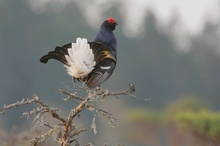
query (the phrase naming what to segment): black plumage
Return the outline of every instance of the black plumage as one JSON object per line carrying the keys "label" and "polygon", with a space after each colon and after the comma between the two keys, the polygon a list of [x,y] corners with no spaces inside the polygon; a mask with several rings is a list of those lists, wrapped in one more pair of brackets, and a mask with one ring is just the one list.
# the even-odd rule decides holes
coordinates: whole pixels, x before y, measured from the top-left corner
{"label": "black plumage", "polygon": [[[88,42],[89,45],[93,52],[94,56],[94,60],[96,63],[93,70],[89,73],[86,77],[78,78],[77,79],[86,83],[88,88],[93,88],[98,86],[107,80],[112,74],[115,68],[117,60],[117,52],[116,50],[117,46],[117,42],[113,32],[114,29],[117,24],[114,19],[110,18],[109,18],[105,21],[104,21],[100,28],[100,30],[96,38],[93,42]],[[69,66],[68,62],[65,56],[65,55],[69,55],[68,53],[68,49],[71,48],[71,43],[70,43],[61,47],[57,46],[54,51],[49,52],[48,54],[41,57],[40,62],[45,63],[47,63],[49,59],[54,59],[59,61],[68,66]]]}
{"label": "black plumage", "polygon": [[[66,57],[65,59],[65,55],[68,55],[67,49],[71,47],[66,47],[62,46],[64,47],[57,46],[55,49],[55,51],[52,51],[40,58],[40,62],[45,63],[47,63],[49,59],[54,59],[59,61],[63,63],[64,64],[68,65],[67,62]],[[66,45],[64,46],[70,46],[70,44]]]}
{"label": "black plumage", "polygon": [[[105,81],[110,77],[114,70],[116,65],[117,60],[113,55],[111,52],[111,47],[109,47],[106,43],[96,42],[93,42],[89,43],[91,48],[92,48],[94,55],[94,56],[96,63],[95,67],[92,72],[88,75],[87,81],[87,85],[89,88],[93,88],[99,85]],[[107,69],[102,69],[105,67],[110,67]]]}

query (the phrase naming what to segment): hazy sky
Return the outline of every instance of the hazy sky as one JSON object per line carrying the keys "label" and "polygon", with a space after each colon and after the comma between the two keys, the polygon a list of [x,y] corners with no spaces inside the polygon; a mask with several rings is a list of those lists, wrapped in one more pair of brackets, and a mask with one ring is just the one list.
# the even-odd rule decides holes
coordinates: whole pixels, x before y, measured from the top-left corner
{"label": "hazy sky", "polygon": [[[73,2],[79,6],[82,13],[85,18],[92,28],[98,24],[105,18],[104,14],[112,7],[116,7],[120,14],[122,19],[123,31],[126,36],[134,38],[139,37],[146,35],[145,24],[147,16],[149,11],[156,16],[157,24],[157,28],[165,33],[169,33],[175,43],[184,48],[189,46],[190,42],[190,37],[193,36],[199,35],[202,31],[205,25],[205,22],[208,21],[214,23],[220,23],[220,0],[79,0],[29,0],[32,7],[35,12],[39,12],[43,13],[47,5],[64,5],[64,9],[66,4]],[[220,29],[218,29],[219,35],[220,37]]]}

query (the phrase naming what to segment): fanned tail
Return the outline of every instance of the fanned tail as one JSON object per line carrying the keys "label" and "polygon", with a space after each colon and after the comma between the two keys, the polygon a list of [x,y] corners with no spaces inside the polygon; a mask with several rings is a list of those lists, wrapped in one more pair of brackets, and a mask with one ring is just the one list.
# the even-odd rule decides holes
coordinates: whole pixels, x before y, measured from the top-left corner
{"label": "fanned tail", "polygon": [[40,62],[45,63],[47,63],[49,59],[54,59],[59,61],[63,63],[67,70],[67,73],[75,79],[79,79],[78,80],[86,83],[88,88],[94,88],[98,86],[107,80],[112,74],[115,68],[117,60],[116,54],[111,50],[113,49],[106,44],[107,43],[99,42],[87,42],[87,39],[82,38],[76,38],[76,43],[72,43],[65,45],[61,47],[57,46],[54,51],[49,52],[48,54],[41,57]]}
{"label": "fanned tail", "polygon": [[41,57],[40,60],[41,63],[46,63],[49,61],[47,60],[54,59],[61,62],[66,65],[68,65],[67,61],[65,57],[65,55],[68,55],[68,48],[72,47],[71,46],[71,44],[67,44],[61,47],[59,46],[56,47],[54,51],[49,52],[48,54]]}
{"label": "fanned tail", "polygon": [[76,43],[72,43],[65,45],[61,47],[57,46],[54,51],[49,52],[48,54],[41,57],[40,62],[45,63],[47,63],[49,59],[54,59],[59,61],[63,63],[67,70],[67,73],[71,76],[78,79],[82,79],[88,76],[89,73],[93,70],[96,63],[94,59],[94,56],[93,51],[90,47],[86,38],[77,38],[76,41]]}

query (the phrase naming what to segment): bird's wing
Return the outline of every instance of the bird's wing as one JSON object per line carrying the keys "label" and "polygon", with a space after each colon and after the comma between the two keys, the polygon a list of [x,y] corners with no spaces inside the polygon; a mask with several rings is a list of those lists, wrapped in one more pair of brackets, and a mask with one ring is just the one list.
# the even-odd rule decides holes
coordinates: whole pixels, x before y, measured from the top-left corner
{"label": "bird's wing", "polygon": [[[89,42],[90,48],[92,49],[94,56],[94,60],[96,64],[94,68],[90,74],[86,77],[87,83],[87,87],[92,88],[93,88],[99,85],[105,81],[110,77],[114,70],[116,65],[116,59],[111,52],[112,48],[110,48],[107,44],[100,42]],[[67,66],[69,66],[69,65],[68,61],[65,56],[68,55],[68,49],[71,48],[71,43],[70,43],[61,47],[59,46],[56,47],[54,51],[49,52],[48,54],[41,57],[40,62],[45,63],[49,62],[48,61],[48,60],[53,59],[57,60],[61,62]]]}
{"label": "bird's wing", "polygon": [[68,48],[72,47],[71,46],[71,43],[67,44],[61,47],[59,46],[56,47],[54,51],[49,52],[48,54],[41,57],[40,60],[41,63],[47,63],[49,59],[54,59],[59,61],[66,65],[68,65],[65,56],[66,55],[68,54]]}
{"label": "bird's wing", "polygon": [[88,76],[87,81],[87,87],[92,88],[93,88],[99,85],[105,81],[110,77],[114,70],[116,65],[116,59],[111,52],[112,49],[104,43],[103,43],[91,42],[93,43],[89,43],[91,48],[92,49],[94,54],[94,58],[96,62],[95,68],[93,70]]}

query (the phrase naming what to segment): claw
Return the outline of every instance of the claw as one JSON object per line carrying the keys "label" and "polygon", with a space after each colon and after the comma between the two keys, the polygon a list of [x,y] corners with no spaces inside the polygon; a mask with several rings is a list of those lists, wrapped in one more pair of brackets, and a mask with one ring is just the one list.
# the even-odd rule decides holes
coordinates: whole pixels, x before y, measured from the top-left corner
{"label": "claw", "polygon": [[101,96],[102,95],[104,94],[104,93],[103,89],[99,86],[97,86],[97,90]]}

